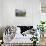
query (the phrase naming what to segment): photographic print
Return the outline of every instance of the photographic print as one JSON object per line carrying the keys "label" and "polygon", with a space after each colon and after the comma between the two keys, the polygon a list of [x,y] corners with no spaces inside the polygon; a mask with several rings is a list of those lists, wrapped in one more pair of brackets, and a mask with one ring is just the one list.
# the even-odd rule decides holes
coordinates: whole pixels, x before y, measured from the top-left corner
{"label": "photographic print", "polygon": [[26,16],[26,11],[24,10],[15,9],[15,15],[18,17],[22,17]]}

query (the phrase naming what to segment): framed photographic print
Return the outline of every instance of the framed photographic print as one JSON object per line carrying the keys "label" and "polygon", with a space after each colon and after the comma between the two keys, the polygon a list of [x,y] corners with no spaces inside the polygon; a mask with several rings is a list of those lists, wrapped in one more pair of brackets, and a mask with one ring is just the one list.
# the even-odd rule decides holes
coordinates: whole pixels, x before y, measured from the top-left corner
{"label": "framed photographic print", "polygon": [[23,10],[15,9],[15,15],[18,17],[22,17],[26,16],[26,10]]}

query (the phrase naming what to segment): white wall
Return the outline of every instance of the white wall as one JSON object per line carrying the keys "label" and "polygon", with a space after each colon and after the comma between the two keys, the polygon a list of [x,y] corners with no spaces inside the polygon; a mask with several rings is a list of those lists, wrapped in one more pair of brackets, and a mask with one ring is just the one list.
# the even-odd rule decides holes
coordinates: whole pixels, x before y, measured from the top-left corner
{"label": "white wall", "polygon": [[[31,25],[36,26],[40,19],[40,1],[38,0],[3,0],[3,21],[2,19],[3,23],[2,24],[3,26],[8,25]],[[25,9],[26,11],[26,17],[16,17],[15,14],[15,9]]]}
{"label": "white wall", "polygon": [[2,0],[0,0],[0,27],[2,23]]}

